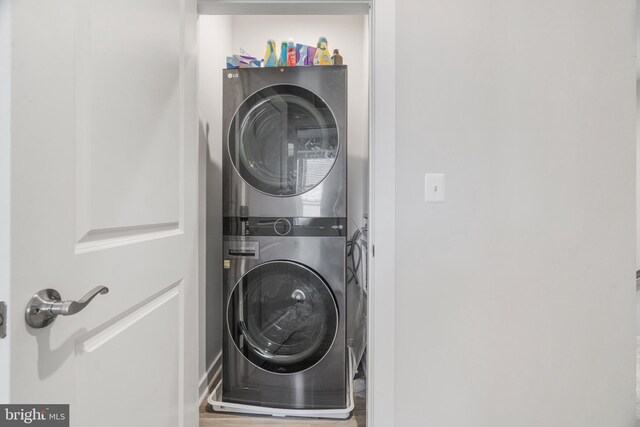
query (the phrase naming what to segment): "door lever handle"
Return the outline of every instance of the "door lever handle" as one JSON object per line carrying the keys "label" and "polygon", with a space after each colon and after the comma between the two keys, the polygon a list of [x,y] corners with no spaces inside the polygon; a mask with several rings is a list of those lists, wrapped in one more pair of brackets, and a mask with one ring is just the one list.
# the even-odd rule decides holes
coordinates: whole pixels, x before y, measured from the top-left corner
{"label": "door lever handle", "polygon": [[99,294],[107,294],[110,290],[105,286],[97,286],[90,291],[78,301],[69,300],[63,301],[59,293],[54,289],[44,289],[35,294],[30,300],[26,307],[25,316],[26,323],[33,328],[43,328],[52,323],[59,315],[66,316],[75,314],[81,311]]}

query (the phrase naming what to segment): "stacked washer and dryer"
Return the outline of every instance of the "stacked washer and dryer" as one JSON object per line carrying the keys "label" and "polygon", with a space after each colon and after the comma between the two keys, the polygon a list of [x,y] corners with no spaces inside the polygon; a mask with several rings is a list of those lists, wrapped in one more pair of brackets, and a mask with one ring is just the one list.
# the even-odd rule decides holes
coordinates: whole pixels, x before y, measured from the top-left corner
{"label": "stacked washer and dryer", "polygon": [[333,409],[347,407],[348,373],[346,333],[347,140],[347,71],[345,66],[323,66],[224,70],[223,139],[224,291],[223,369],[222,400],[231,403],[289,409]]}

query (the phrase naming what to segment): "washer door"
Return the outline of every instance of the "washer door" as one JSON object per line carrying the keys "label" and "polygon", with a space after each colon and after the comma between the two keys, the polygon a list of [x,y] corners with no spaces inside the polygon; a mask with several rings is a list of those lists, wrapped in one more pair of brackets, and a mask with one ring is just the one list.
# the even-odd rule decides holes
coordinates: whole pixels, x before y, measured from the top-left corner
{"label": "washer door", "polygon": [[276,85],[261,90],[249,97],[237,111],[231,123],[229,131],[228,147],[232,162],[237,171],[247,183],[259,191],[273,196],[293,196],[309,191],[320,183],[328,174],[332,168],[338,153],[338,134],[335,118],[326,103],[312,92],[299,86],[289,85]]}
{"label": "washer door", "polygon": [[334,297],[327,284],[316,273],[302,265],[288,261],[272,261],[257,266],[244,275],[236,285],[227,306],[227,316],[229,331],[239,351],[256,366],[267,371],[282,374],[300,372],[313,366],[321,360],[331,347],[337,333],[338,319],[338,310]]}

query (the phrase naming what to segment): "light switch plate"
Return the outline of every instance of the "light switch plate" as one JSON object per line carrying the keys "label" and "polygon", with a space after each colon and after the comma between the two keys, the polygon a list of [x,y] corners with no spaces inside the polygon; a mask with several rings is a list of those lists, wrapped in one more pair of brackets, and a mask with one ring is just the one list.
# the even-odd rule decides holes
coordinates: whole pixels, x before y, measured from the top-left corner
{"label": "light switch plate", "polygon": [[442,173],[426,173],[425,176],[425,202],[432,203],[440,203],[445,201],[445,175]]}

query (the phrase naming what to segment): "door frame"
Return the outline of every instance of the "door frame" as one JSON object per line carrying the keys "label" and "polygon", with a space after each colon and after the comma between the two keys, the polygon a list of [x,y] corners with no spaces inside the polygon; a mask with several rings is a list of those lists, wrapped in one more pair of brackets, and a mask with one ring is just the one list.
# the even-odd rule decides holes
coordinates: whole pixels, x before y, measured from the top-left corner
{"label": "door frame", "polygon": [[396,59],[395,54],[395,0],[372,0],[369,17],[370,64],[369,151],[369,237],[371,250],[368,251],[369,283],[367,346],[367,427],[395,426],[395,323],[396,319],[395,294],[395,90]]}
{"label": "door frame", "polygon": [[[11,159],[10,120],[11,96],[11,0],[0,0],[0,302],[10,302],[10,237]],[[8,402],[9,398],[10,368],[10,341],[8,337],[0,340],[0,392],[0,402]]]}

